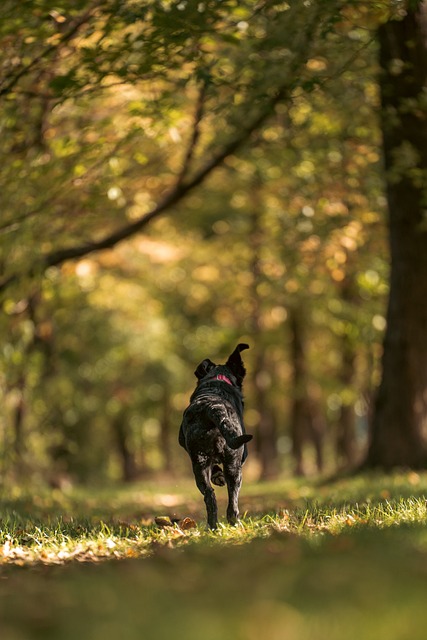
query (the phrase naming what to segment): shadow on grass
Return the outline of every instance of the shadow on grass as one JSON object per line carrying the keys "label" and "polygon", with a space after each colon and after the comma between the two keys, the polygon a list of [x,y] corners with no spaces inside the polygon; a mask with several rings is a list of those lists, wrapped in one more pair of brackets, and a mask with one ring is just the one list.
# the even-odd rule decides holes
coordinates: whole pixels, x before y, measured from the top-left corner
{"label": "shadow on grass", "polygon": [[145,560],[131,560],[97,565],[5,570],[0,581],[0,619],[4,640],[69,640],[77,638],[95,640],[163,640],[174,637],[190,640],[254,640],[264,636],[276,640],[331,640],[424,639],[427,616],[425,605],[425,587],[427,576],[427,558],[424,527],[418,525],[380,531],[374,529],[354,531],[338,537],[327,536],[321,544],[313,544],[297,536],[275,532],[267,539],[256,540],[249,545],[229,547],[189,543],[184,550],[160,548],[155,555]]}
{"label": "shadow on grass", "polygon": [[[205,509],[202,496],[196,489],[192,480],[176,482],[144,483],[100,490],[78,489],[67,492],[41,490],[37,492],[23,492],[15,496],[0,497],[0,525],[23,529],[47,525],[60,527],[69,536],[79,536],[82,530],[100,526],[104,523],[115,529],[134,523],[150,525],[156,516],[168,516],[174,519],[180,519],[189,516],[201,524],[205,522]],[[349,505],[375,505],[410,498],[420,498],[427,495],[427,474],[419,474],[412,472],[403,472],[390,475],[376,473],[318,479],[285,479],[277,481],[244,484],[240,495],[240,510],[242,515],[256,517],[288,511],[292,512],[314,505],[324,509],[341,509]],[[216,488],[220,514],[224,517],[227,501],[226,488]]]}
{"label": "shadow on grass", "polygon": [[[262,636],[274,640],[424,640],[426,624],[425,589],[427,577],[427,532],[423,522],[382,527],[379,522],[352,524],[335,534],[318,527],[314,535],[303,535],[275,526],[273,519],[251,543],[223,544],[220,534],[181,538],[180,545],[153,544],[150,558],[79,563],[73,561],[63,566],[46,566],[40,563],[24,566],[3,565],[0,570],[0,637],[5,640],[164,640],[174,637],[189,640],[257,640]],[[31,531],[89,537],[108,524],[108,535],[125,527],[128,541],[133,535],[129,522],[150,522],[155,515],[166,514],[191,515],[204,523],[204,504],[192,482],[131,486],[112,491],[39,492],[34,498],[28,494],[12,495],[1,502],[0,529],[7,538],[13,527],[19,543],[31,544]],[[312,504],[311,514],[336,510],[345,505],[386,505],[404,498],[422,498],[427,492],[427,475],[402,473],[387,477],[377,474],[319,482],[284,480],[276,483],[246,484],[242,490],[241,507],[251,515],[277,514],[282,509],[295,513]],[[218,491],[222,511],[225,504],[225,491]]]}

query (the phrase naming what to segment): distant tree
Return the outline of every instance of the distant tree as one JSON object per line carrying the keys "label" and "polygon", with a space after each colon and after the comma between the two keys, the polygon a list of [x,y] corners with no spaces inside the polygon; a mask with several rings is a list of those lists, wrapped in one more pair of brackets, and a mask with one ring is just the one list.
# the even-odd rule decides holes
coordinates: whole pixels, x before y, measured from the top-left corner
{"label": "distant tree", "polygon": [[381,100],[381,112],[389,219],[391,262],[390,293],[382,363],[383,373],[374,409],[371,438],[366,464],[370,467],[392,468],[396,466],[418,468],[427,467],[427,191],[427,2],[417,0],[407,0],[399,15],[383,24],[378,30]]}
{"label": "distant tree", "polygon": [[290,309],[289,323],[292,337],[291,346],[291,358],[293,385],[293,393],[291,417],[291,427],[292,451],[295,463],[295,474],[299,476],[305,475],[304,456],[304,449],[307,444],[312,444],[315,452],[315,458],[316,468],[319,473],[323,471],[323,464],[324,460],[323,451],[325,428],[324,422],[310,390],[310,377],[307,370],[304,318],[304,309],[295,307]]}
{"label": "distant tree", "polygon": [[[24,355],[33,338],[34,319],[16,312],[50,276],[65,280],[75,267],[65,263],[115,246],[134,237],[132,264],[125,265],[122,251],[130,250],[130,242],[117,250],[118,262],[107,252],[97,257],[97,264],[114,273],[118,284],[133,276],[137,289],[156,301],[144,321],[164,319],[177,330],[169,347],[183,362],[216,351],[218,343],[235,339],[235,333],[253,330],[247,320],[258,303],[258,355],[255,359],[257,407],[247,417],[264,432],[263,473],[265,477],[278,470],[276,439],[289,424],[282,416],[294,391],[288,390],[290,351],[280,345],[289,304],[309,302],[310,341],[305,352],[306,372],[319,382],[332,420],[345,426],[346,460],[353,458],[354,405],[368,367],[366,353],[378,345],[372,316],[382,313],[384,263],[378,159],[378,128],[373,116],[377,93],[372,61],[373,29],[393,7],[402,10],[405,1],[320,0],[313,2],[178,0],[137,3],[132,0],[63,0],[55,10],[49,0],[21,3],[5,0],[0,9],[0,100],[2,216],[0,222],[0,291],[4,294],[6,315],[1,324],[3,336],[13,335],[15,342],[5,353],[15,367],[6,388],[15,419],[15,449],[22,458],[23,427],[30,420],[27,389],[46,373],[27,375]],[[163,403],[151,382],[141,407],[133,397],[129,414],[125,390],[134,388],[134,376],[118,387],[114,371],[108,385],[112,396],[105,418],[113,422],[115,445],[125,478],[134,476],[142,462],[128,456],[138,437],[136,414],[156,412],[156,424],[148,422],[144,446],[152,439],[163,440],[164,466],[169,467],[169,400],[177,411],[176,388]],[[152,221],[181,248],[193,243],[182,264],[170,262],[170,284],[157,278],[157,264],[135,266],[143,253],[136,238]],[[405,181],[423,181],[409,143],[385,153],[390,165],[399,156],[389,177],[391,195],[401,168],[409,171]],[[78,402],[85,409],[71,431],[68,459],[76,448],[72,436],[94,417],[94,437],[101,433],[99,404],[83,406],[88,385],[82,383]],[[250,246],[249,213],[263,216],[264,237],[259,247]],[[87,357],[84,340],[71,349],[77,359],[61,374],[52,376],[54,384],[70,379],[79,357]],[[254,170],[261,173],[263,197],[255,203],[249,187]],[[76,417],[64,403],[70,392],[64,381],[62,394],[57,393],[58,416]],[[147,345],[164,344],[170,337],[162,324],[162,332],[147,332]],[[119,312],[127,295],[114,286],[109,311]],[[392,54],[390,78],[401,82],[403,58]],[[127,373],[128,344],[116,362],[116,372]],[[371,453],[388,442],[374,429]],[[164,370],[166,383],[177,377],[175,362]],[[258,273],[249,292],[247,270],[250,262]],[[267,376],[279,368],[282,383],[272,385]],[[355,294],[343,291],[347,275],[354,282]],[[107,383],[93,370],[93,388]],[[108,348],[110,327],[106,326],[101,350]],[[411,95],[405,104],[406,116],[416,106]],[[163,362],[164,354],[150,354],[148,361]],[[359,293],[365,305],[356,315]],[[175,214],[168,220],[158,220],[167,212]],[[411,14],[419,3],[408,3]]]}

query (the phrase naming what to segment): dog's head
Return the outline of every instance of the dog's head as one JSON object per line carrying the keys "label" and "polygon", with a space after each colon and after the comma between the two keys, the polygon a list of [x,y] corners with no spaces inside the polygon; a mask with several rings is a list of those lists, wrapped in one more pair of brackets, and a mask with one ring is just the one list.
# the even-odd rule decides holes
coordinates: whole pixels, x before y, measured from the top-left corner
{"label": "dog's head", "polygon": [[206,378],[216,378],[218,375],[220,380],[226,378],[225,381],[229,380],[234,384],[241,388],[246,372],[240,353],[244,350],[249,348],[249,345],[240,342],[229,357],[226,363],[217,365],[209,359],[205,359],[199,364],[194,373],[198,380],[200,382]]}

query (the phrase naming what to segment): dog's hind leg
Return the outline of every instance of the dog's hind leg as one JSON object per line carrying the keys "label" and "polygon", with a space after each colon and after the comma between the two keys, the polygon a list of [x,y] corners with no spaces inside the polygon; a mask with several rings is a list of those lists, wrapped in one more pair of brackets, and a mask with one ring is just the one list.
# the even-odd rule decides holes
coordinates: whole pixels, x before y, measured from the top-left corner
{"label": "dog's hind leg", "polygon": [[227,513],[227,520],[229,524],[236,524],[239,520],[239,509],[238,504],[239,494],[242,482],[242,475],[240,467],[237,468],[231,465],[224,464],[224,474],[227,487],[229,500],[226,515]]}
{"label": "dog's hind leg", "polygon": [[211,485],[211,477],[210,479],[211,471],[210,466],[207,466],[199,462],[193,462],[193,470],[197,487],[204,497],[207,513],[207,518],[208,526],[212,529],[216,529],[218,522],[218,514],[216,498],[214,490]]}

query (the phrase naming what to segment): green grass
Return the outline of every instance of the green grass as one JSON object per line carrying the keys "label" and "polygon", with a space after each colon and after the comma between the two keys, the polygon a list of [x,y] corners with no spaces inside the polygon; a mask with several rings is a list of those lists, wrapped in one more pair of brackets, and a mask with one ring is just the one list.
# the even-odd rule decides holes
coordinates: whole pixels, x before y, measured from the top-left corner
{"label": "green grass", "polygon": [[[425,597],[427,574],[427,474],[402,473],[391,476],[371,475],[324,483],[293,481],[244,485],[241,499],[242,523],[234,528],[222,523],[216,533],[205,530],[203,502],[191,482],[145,484],[117,490],[40,493],[32,499],[26,492],[11,492],[0,501],[0,631],[2,640],[140,639],[185,638],[189,640],[248,640],[265,637],[283,640],[424,639],[427,620]],[[222,514],[225,507],[225,491],[218,490]],[[166,527],[168,517],[179,521]]]}

